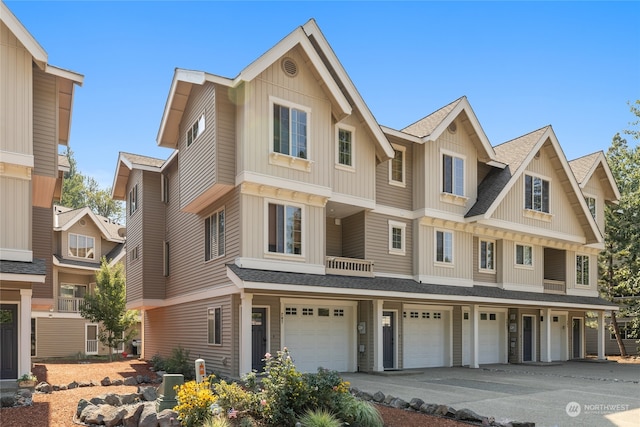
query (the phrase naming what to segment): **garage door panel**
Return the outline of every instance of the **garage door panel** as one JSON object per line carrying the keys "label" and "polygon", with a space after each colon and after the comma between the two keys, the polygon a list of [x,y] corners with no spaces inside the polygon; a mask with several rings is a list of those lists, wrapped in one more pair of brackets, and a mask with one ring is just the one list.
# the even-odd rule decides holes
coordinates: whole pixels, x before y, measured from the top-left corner
{"label": "garage door panel", "polygon": [[410,309],[403,313],[403,367],[407,369],[415,368],[449,366],[449,311],[425,307],[417,309]]}
{"label": "garage door panel", "polygon": [[[479,314],[478,337],[478,363],[482,364],[505,363],[504,354],[506,344],[505,319],[505,313],[488,310],[481,310]],[[470,362],[470,327],[469,312],[463,314],[462,342],[463,346],[463,365],[468,365]]]}

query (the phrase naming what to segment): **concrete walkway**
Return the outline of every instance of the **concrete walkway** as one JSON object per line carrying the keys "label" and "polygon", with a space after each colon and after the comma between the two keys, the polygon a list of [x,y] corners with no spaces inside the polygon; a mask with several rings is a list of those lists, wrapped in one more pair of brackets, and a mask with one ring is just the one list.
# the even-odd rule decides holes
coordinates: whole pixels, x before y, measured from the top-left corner
{"label": "concrete walkway", "polygon": [[640,364],[620,364],[613,362],[586,362],[572,361],[552,364],[494,365],[482,365],[480,369],[458,368],[431,368],[420,370],[387,372],[379,374],[352,373],[341,375],[354,387],[374,394],[377,390],[409,401],[416,396],[428,403],[446,404],[456,409],[468,408],[484,416],[493,417],[498,421],[514,420],[535,422],[538,427],[566,426],[621,427],[640,427]]}

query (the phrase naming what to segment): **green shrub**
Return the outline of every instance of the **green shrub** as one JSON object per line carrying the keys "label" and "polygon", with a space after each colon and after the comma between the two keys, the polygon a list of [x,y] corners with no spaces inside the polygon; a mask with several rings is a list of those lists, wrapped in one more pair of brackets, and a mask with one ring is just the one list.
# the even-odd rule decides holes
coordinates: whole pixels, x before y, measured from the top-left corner
{"label": "green shrub", "polygon": [[228,383],[222,380],[213,385],[213,389],[218,398],[217,402],[226,412],[233,408],[238,411],[245,411],[251,409],[254,405],[254,400],[251,393],[248,392],[236,383]]}
{"label": "green shrub", "polygon": [[326,408],[334,412],[338,410],[344,394],[349,394],[349,383],[343,381],[341,377],[337,371],[319,368],[317,373],[302,374],[305,382],[307,389],[311,391],[309,398],[309,404],[311,408]]}
{"label": "green shrub", "polygon": [[173,349],[170,357],[165,362],[165,372],[172,374],[182,374],[185,380],[191,380],[195,378],[195,365],[189,359],[190,350],[184,349],[180,346]]}
{"label": "green shrub", "polygon": [[231,425],[229,421],[226,417],[222,416],[210,416],[212,417],[208,417],[202,425],[202,427],[231,427]]}
{"label": "green shrub", "polygon": [[166,371],[166,362],[164,358],[158,353],[157,353],[151,358],[150,362],[156,372],[159,371]]}
{"label": "green shrub", "polygon": [[316,410],[308,410],[300,419],[300,423],[305,427],[341,427],[343,423],[332,414],[332,413],[325,409],[318,409]]}
{"label": "green shrub", "polygon": [[354,398],[354,404],[351,409],[352,410],[351,415],[353,416],[353,420],[352,424],[369,427],[383,427],[383,420],[381,415],[375,405],[369,402]]}

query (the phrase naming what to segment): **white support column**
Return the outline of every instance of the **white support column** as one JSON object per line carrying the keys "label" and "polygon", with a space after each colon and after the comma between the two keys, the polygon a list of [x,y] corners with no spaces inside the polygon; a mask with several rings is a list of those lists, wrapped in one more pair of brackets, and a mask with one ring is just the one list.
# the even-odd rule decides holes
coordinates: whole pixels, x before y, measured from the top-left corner
{"label": "white support column", "polygon": [[140,334],[141,344],[139,344],[138,351],[138,357],[144,360],[146,360],[145,355],[145,318],[146,312],[144,309],[140,310]]}
{"label": "white support column", "polygon": [[470,308],[470,359],[469,368],[479,368],[479,305],[471,305]]}
{"label": "white support column", "polygon": [[253,294],[249,293],[243,293],[241,296],[241,321],[240,330],[241,334],[240,349],[239,372],[241,376],[250,373],[252,369],[252,304]]}
{"label": "white support column", "polygon": [[383,309],[383,300],[373,300],[373,321],[374,323],[371,328],[373,334],[374,350],[373,348],[374,357],[373,370],[379,372],[384,371],[384,362],[383,333],[382,319]]}
{"label": "white support column", "polygon": [[541,362],[551,362],[551,319],[551,308],[546,308],[541,310],[543,318],[544,319],[542,323],[543,333],[541,338],[544,342],[542,346],[541,357]]}
{"label": "white support column", "polygon": [[18,376],[31,372],[31,313],[32,289],[20,289],[20,304],[18,340]]}
{"label": "white support column", "polygon": [[598,311],[598,339],[597,344],[598,360],[606,360],[605,351],[605,324],[604,311]]}

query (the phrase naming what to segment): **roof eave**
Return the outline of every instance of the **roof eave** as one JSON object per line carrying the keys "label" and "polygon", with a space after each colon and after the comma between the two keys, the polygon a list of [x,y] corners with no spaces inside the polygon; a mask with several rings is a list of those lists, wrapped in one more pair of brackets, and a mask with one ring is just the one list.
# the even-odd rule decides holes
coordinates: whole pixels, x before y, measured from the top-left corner
{"label": "roof eave", "polygon": [[4,2],[0,2],[0,19],[18,39],[31,55],[34,61],[41,70],[45,70],[47,65],[48,57],[47,53],[39,43],[35,39],[5,4]]}

